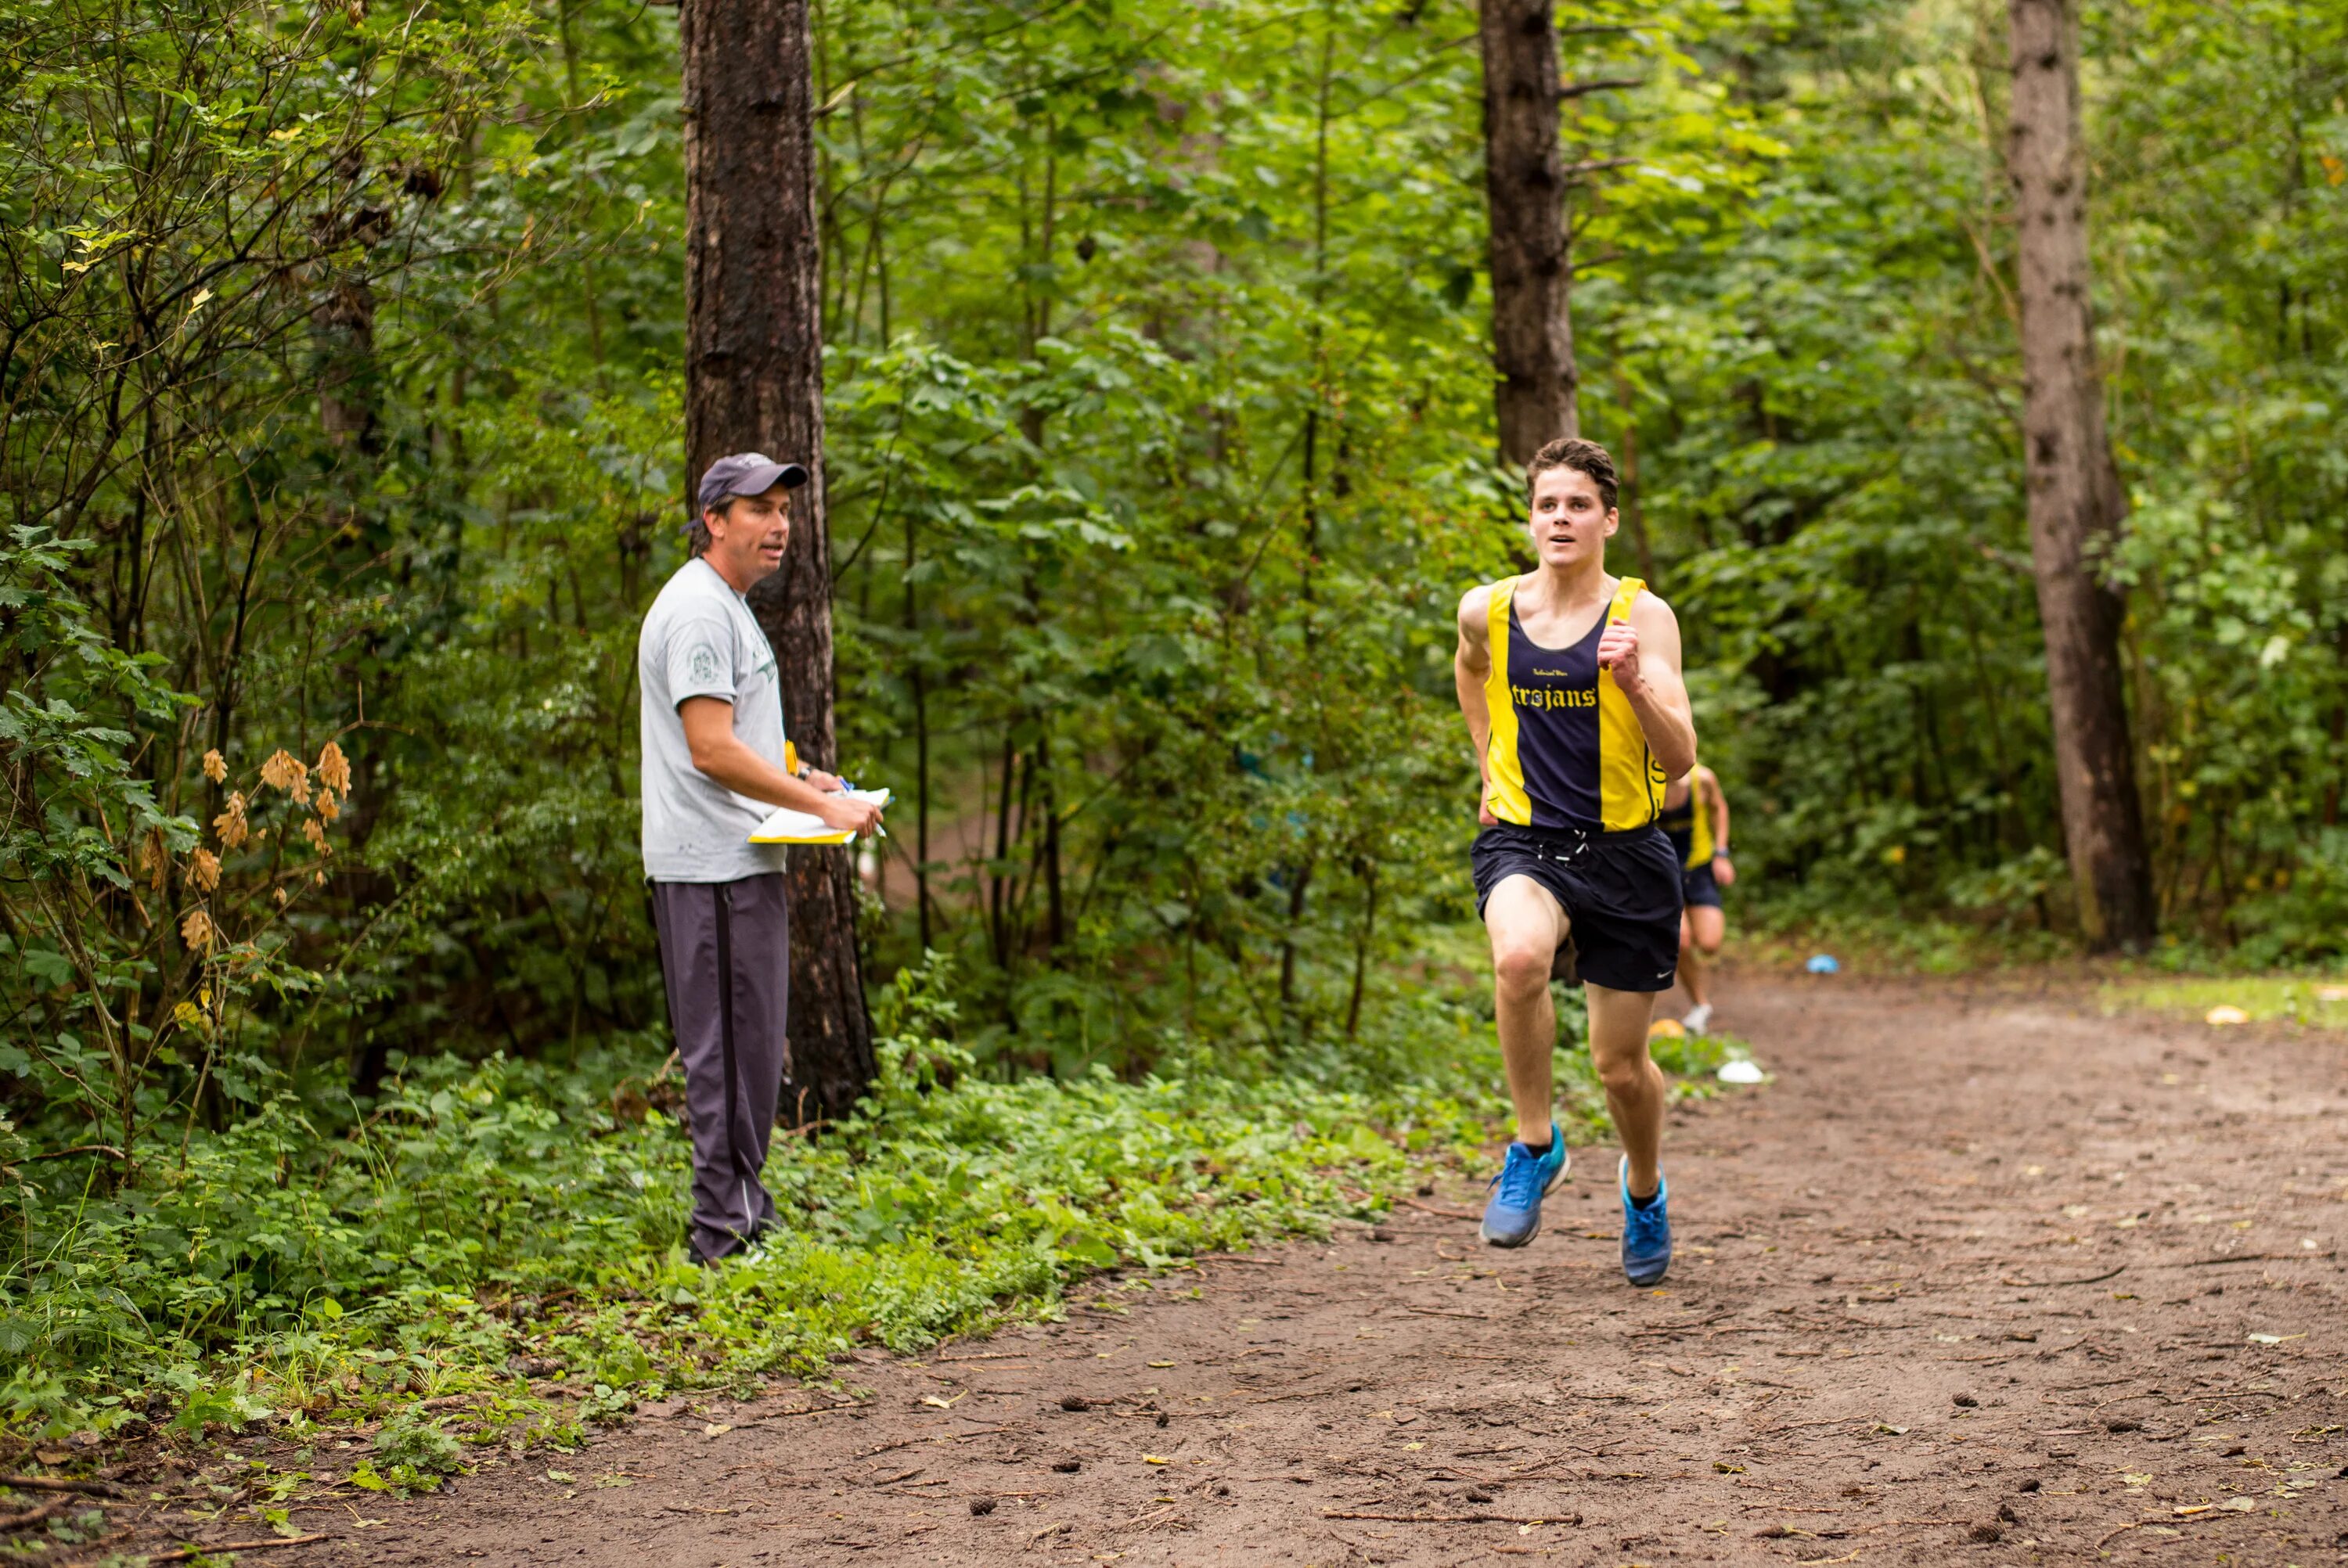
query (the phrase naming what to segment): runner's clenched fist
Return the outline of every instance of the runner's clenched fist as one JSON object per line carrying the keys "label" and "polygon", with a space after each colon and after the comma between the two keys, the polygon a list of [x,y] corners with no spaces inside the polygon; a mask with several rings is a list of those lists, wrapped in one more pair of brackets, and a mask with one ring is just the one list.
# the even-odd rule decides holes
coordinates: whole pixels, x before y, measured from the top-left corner
{"label": "runner's clenched fist", "polygon": [[1611,620],[1602,633],[1597,651],[1597,662],[1601,668],[1612,671],[1617,686],[1627,692],[1642,686],[1638,632],[1628,620]]}

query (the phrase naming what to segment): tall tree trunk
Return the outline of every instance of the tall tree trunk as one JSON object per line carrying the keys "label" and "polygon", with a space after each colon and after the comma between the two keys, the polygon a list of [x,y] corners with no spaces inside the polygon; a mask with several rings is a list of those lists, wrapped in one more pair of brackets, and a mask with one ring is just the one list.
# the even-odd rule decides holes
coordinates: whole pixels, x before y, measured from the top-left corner
{"label": "tall tree trunk", "polygon": [[[751,604],[776,651],[788,727],[802,755],[822,767],[836,768],[829,557],[824,482],[819,243],[815,217],[810,22],[806,0],[685,0],[681,8],[687,216],[687,348],[686,429],[688,485],[716,456],[749,449],[808,466],[814,477],[794,495],[791,536],[782,569],[752,592]],[[857,877],[846,848],[800,848],[790,851],[791,962],[786,1116],[844,1114],[876,1074],[857,942]]]}
{"label": "tall tree trunk", "polygon": [[2135,776],[2119,645],[2124,604],[2098,559],[2118,533],[2126,505],[2109,447],[2095,355],[2077,77],[2077,23],[2071,0],[2009,0],[2013,77],[2007,160],[2016,197],[2024,369],[2025,467],[2034,565],[2045,644],[2061,808],[2083,932],[2095,950],[2142,947],[2155,935],[2157,917]]}
{"label": "tall tree trunk", "polygon": [[1560,141],[1560,87],[1558,42],[1550,0],[1481,0],[1479,30],[1484,74],[1484,119],[1497,414],[1501,455],[1522,466],[1550,439],[1578,434],[1575,369],[1569,304],[1570,268],[1563,211],[1565,176]]}

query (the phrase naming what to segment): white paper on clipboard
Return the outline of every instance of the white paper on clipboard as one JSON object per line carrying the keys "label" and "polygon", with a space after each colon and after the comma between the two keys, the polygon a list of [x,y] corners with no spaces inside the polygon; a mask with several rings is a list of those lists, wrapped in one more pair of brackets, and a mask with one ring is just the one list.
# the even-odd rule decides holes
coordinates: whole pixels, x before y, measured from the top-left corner
{"label": "white paper on clipboard", "polygon": [[[858,835],[834,828],[815,815],[785,807],[777,809],[750,834],[748,843],[764,844],[837,845],[851,843]],[[875,790],[853,790],[847,792],[848,797],[886,808],[893,795],[888,788]]]}

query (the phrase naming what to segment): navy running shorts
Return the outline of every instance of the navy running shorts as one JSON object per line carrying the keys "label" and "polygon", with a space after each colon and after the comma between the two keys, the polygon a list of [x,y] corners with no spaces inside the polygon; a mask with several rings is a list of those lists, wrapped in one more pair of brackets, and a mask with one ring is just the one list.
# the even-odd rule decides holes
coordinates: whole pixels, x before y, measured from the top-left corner
{"label": "navy running shorts", "polygon": [[1683,899],[1678,859],[1662,829],[1650,827],[1614,833],[1591,833],[1501,824],[1482,828],[1470,854],[1479,918],[1492,889],[1509,876],[1529,876],[1558,899],[1569,921],[1581,979],[1613,989],[1646,992],[1666,991],[1674,982]]}
{"label": "navy running shorts", "polygon": [[1723,898],[1711,863],[1707,861],[1699,866],[1684,868],[1682,875],[1684,903],[1688,906],[1706,906],[1718,908],[1723,907]]}

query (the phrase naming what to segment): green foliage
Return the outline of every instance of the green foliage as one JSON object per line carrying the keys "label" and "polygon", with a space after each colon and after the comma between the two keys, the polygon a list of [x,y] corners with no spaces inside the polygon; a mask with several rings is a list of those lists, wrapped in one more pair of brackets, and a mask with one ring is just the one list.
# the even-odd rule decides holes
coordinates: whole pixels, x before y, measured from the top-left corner
{"label": "green foliage", "polygon": [[[950,1033],[954,1009],[940,966],[901,972],[884,1005],[883,1077],[854,1118],[819,1140],[780,1139],[766,1172],[783,1225],[755,1254],[713,1273],[686,1262],[680,1242],[690,1148],[675,1121],[632,1108],[620,1057],[592,1057],[570,1071],[444,1058],[402,1064],[376,1112],[336,1135],[320,1131],[283,1097],[220,1134],[195,1133],[184,1166],[150,1159],[140,1184],[104,1194],[33,1166],[13,1173],[10,1223],[32,1238],[18,1270],[0,1282],[0,1324],[15,1348],[1,1399],[18,1420],[117,1425],[159,1391],[188,1430],[242,1425],[272,1409],[330,1419],[378,1412],[414,1392],[496,1385],[514,1354],[550,1358],[584,1381],[576,1419],[610,1419],[646,1389],[724,1382],[770,1371],[813,1372],[861,1342],[910,1349],[1013,1313],[1052,1312],[1071,1283],[1107,1267],[1155,1268],[1261,1236],[1318,1230],[1333,1214],[1370,1214],[1417,1163],[1480,1144],[1481,1121],[1433,1081],[1488,1081],[1488,1049],[1463,1028],[1452,1043],[1486,1060],[1427,1063],[1420,1080],[1368,1092],[1325,1090],[1292,1078],[988,1079]],[[405,1419],[378,1442],[376,1469],[384,1483],[414,1489],[456,1459],[446,1434]]]}

